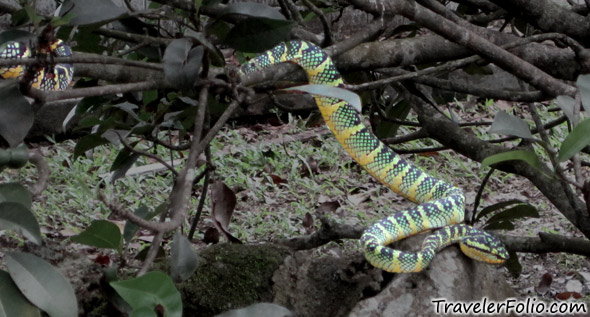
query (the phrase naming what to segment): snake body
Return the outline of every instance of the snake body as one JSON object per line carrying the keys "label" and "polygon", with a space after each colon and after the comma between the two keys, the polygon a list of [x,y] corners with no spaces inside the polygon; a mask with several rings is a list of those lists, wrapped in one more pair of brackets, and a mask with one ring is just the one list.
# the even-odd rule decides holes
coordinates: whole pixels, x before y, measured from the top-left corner
{"label": "snake body", "polygon": [[[32,76],[31,85],[34,88],[47,91],[64,90],[68,87],[73,77],[73,65],[64,63],[59,63],[37,68]],[[13,41],[4,44],[0,50],[0,58],[7,59],[21,59],[33,57],[33,53],[30,47],[26,43]],[[61,40],[57,39],[48,45],[47,52],[40,49],[35,50],[35,54],[48,54],[53,57],[70,57],[72,54],[70,47]],[[5,78],[18,78],[23,76],[25,71],[26,67],[22,65],[17,65],[13,66],[0,68],[0,77]]]}
{"label": "snake body", "polygon": [[[471,258],[490,263],[503,263],[508,257],[508,253],[498,238],[481,230],[459,223],[463,222],[465,198],[461,190],[444,181],[434,178],[408,162],[379,140],[362,122],[361,116],[347,101],[318,95],[313,95],[318,107],[327,125],[348,154],[375,178],[395,192],[418,204],[412,208],[400,211],[382,219],[367,229],[360,239],[366,259],[374,266],[390,272],[419,272],[426,268],[439,250],[453,243],[459,243],[462,251]],[[344,88],[344,81],[329,56],[319,47],[305,41],[293,41],[283,43],[245,63],[240,70],[244,75],[281,62],[294,62],[306,71],[310,84],[320,84]],[[437,228],[443,228],[426,237],[419,252],[409,252],[386,247],[391,243],[422,232]]]}

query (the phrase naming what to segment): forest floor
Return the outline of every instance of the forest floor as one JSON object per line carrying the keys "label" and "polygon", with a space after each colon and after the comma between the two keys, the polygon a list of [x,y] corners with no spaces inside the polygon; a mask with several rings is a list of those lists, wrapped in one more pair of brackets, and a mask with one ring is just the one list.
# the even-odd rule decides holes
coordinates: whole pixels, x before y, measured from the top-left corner
{"label": "forest floor", "polygon": [[[244,243],[259,243],[308,234],[319,227],[318,212],[344,223],[367,226],[382,217],[413,205],[373,179],[350,159],[324,127],[305,127],[305,121],[290,117],[283,123],[246,125],[222,132],[212,144],[212,161],[215,166],[213,179],[221,180],[236,193],[238,202],[228,230]],[[45,238],[59,243],[80,232],[94,220],[108,218],[123,228],[123,221],[109,215],[109,211],[97,198],[98,190],[110,193],[117,189],[124,204],[131,209],[147,206],[152,209],[165,201],[172,183],[170,176],[159,172],[146,172],[117,180],[114,186],[110,181],[110,167],[119,151],[113,146],[105,146],[76,159],[72,157],[74,142],[68,141],[57,144],[50,142],[35,145],[47,159],[52,172],[49,187],[33,207]],[[549,300],[568,292],[576,292],[583,296],[580,300],[590,302],[590,260],[581,256],[565,254],[518,254],[523,272],[517,277],[511,276],[505,267],[496,268],[521,297],[537,296]],[[583,236],[526,179],[495,171],[483,191],[480,208],[511,199],[519,199],[537,208],[541,217],[516,220],[516,230],[505,232],[512,235],[533,236],[540,231],[574,237]],[[448,181],[463,189],[467,198],[467,210],[471,210],[486,170],[479,170],[479,164],[450,151],[403,155],[408,160],[434,176]],[[210,201],[207,197],[195,240],[197,250],[208,245],[203,241],[205,231],[214,226],[210,216]],[[8,170],[0,174],[0,182],[13,181],[31,184],[34,180],[34,168],[21,170]],[[152,240],[149,232],[140,232],[136,239],[126,246],[132,255]],[[17,235],[0,231],[0,245],[17,247],[23,243]],[[71,243],[64,247],[78,250],[92,259],[105,252]],[[401,145],[400,149],[418,149],[437,145],[429,140],[419,140]],[[141,159],[135,165],[154,164],[153,160]],[[352,240],[344,244],[344,248],[359,248]],[[484,135],[487,128],[473,128],[473,132]],[[192,205],[197,207],[198,199],[193,197]],[[191,227],[187,221],[185,228]]]}

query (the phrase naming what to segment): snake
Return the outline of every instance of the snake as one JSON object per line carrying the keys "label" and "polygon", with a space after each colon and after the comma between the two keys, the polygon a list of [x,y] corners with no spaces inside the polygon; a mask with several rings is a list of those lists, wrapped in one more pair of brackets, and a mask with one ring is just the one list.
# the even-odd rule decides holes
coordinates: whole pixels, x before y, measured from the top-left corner
{"label": "snake", "polygon": [[[452,244],[458,243],[462,252],[470,258],[490,264],[502,264],[509,258],[508,251],[497,237],[485,231],[463,224],[465,204],[465,197],[461,189],[428,174],[404,159],[376,137],[363,123],[362,116],[348,101],[330,96],[312,95],[328,127],[348,154],[372,176],[395,192],[417,204],[410,208],[396,212],[376,222],[363,232],[360,241],[366,260],[375,267],[393,273],[419,272],[428,267],[438,251]],[[341,88],[346,88],[342,77],[331,58],[320,47],[305,41],[294,40],[282,43],[242,64],[239,70],[240,76],[252,73],[279,63],[288,62],[295,63],[306,72],[309,84],[318,84]],[[388,246],[392,243],[417,234],[435,230],[424,239],[420,249],[415,252],[395,249]]]}
{"label": "snake", "polygon": [[[39,66],[35,68],[34,73],[30,82],[31,87],[46,91],[56,91],[65,90],[69,85],[73,78],[74,68],[72,64],[62,63],[52,64],[44,66]],[[24,42],[12,41],[3,44],[0,50],[0,58],[16,60],[30,58],[40,54],[48,54],[52,57],[71,57],[72,53],[71,48],[60,39],[57,39],[48,44],[46,48],[38,47],[34,50]],[[7,79],[10,78],[21,78],[23,77],[27,67],[22,65],[17,65],[13,66],[0,68],[0,77]]]}

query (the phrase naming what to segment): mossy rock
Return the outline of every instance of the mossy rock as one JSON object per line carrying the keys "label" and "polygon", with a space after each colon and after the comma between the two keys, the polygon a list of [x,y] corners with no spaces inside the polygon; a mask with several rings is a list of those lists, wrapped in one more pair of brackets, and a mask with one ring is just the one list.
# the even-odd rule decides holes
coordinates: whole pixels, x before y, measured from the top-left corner
{"label": "mossy rock", "polygon": [[211,316],[227,310],[245,306],[257,302],[272,301],[272,276],[276,269],[282,264],[285,257],[290,254],[289,248],[270,244],[256,245],[220,244],[206,249],[199,253],[200,259],[198,267],[192,277],[178,286],[179,290],[183,296],[184,316]]}

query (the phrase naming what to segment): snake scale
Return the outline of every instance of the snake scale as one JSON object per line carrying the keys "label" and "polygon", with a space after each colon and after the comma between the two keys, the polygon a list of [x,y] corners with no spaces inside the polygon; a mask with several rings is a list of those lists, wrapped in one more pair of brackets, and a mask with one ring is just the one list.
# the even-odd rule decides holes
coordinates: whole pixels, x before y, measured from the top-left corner
{"label": "snake scale", "polygon": [[[395,192],[418,204],[412,208],[400,211],[382,219],[367,229],[360,239],[366,259],[375,267],[391,272],[419,272],[426,268],[439,250],[453,243],[459,243],[461,250],[471,258],[489,263],[503,263],[508,257],[508,253],[498,238],[481,230],[463,224],[465,199],[462,190],[427,174],[405,160],[383,143],[362,123],[362,117],[347,101],[314,94],[314,98],[327,125],[348,154],[375,178]],[[283,43],[243,64],[240,69],[241,73],[246,74],[283,62],[292,62],[305,69],[310,84],[320,84],[344,88],[344,83],[341,75],[328,55],[316,45],[301,40]],[[438,228],[442,228],[426,237],[419,252],[410,252],[389,248],[388,244],[422,232]]]}
{"label": "snake scale", "polygon": [[[72,64],[59,63],[45,66],[40,66],[35,69],[31,81],[31,86],[34,88],[47,91],[64,90],[67,88],[72,80],[74,69]],[[40,54],[47,54],[52,57],[70,57],[72,54],[70,47],[61,40],[57,39],[49,44],[44,48],[38,47],[34,52],[26,43],[14,41],[3,44],[0,50],[0,58],[7,59],[21,59],[33,57]],[[17,65],[13,66],[0,68],[0,77],[5,78],[19,78],[23,77],[26,67],[22,65]]]}

